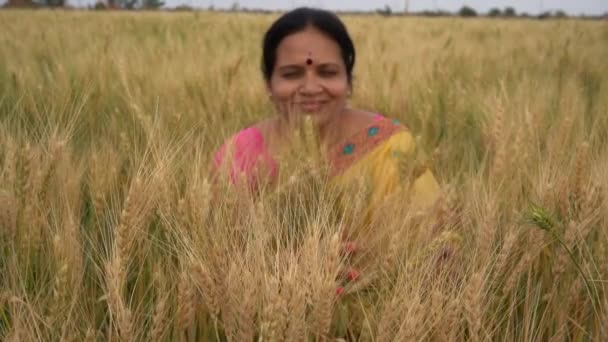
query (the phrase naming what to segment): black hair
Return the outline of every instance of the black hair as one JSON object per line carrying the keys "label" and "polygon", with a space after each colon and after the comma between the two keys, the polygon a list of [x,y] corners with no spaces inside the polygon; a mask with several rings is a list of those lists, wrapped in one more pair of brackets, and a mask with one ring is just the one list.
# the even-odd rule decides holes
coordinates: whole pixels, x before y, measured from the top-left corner
{"label": "black hair", "polygon": [[322,32],[337,43],[340,47],[343,61],[346,67],[347,76],[349,84],[352,83],[352,72],[355,62],[355,49],[352,41],[343,22],[339,19],[337,15],[329,11],[305,7],[300,7],[284,14],[272,24],[264,36],[263,43],[262,72],[266,81],[269,82],[276,62],[276,50],[281,41],[286,37],[297,32],[304,30],[308,27],[311,26]]}

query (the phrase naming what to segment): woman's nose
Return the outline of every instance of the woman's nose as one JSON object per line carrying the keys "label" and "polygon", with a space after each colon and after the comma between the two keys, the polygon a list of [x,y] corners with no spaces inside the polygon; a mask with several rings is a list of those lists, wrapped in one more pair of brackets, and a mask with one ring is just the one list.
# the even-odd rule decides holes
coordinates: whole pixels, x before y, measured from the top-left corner
{"label": "woman's nose", "polygon": [[303,79],[303,83],[299,91],[303,94],[314,94],[320,91],[321,91],[322,88],[317,77],[313,74],[311,73],[307,73],[306,77]]}

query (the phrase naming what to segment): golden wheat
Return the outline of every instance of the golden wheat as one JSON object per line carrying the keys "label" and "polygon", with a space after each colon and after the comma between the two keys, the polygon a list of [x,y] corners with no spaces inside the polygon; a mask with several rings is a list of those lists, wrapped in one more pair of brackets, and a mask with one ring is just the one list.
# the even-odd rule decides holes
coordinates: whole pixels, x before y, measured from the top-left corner
{"label": "golden wheat", "polygon": [[[277,14],[261,15],[200,12],[182,13],[95,13],[80,11],[0,11],[0,286],[0,340],[251,340],[260,336],[267,340],[307,341],[313,338],[333,340],[606,340],[608,216],[608,139],[608,70],[605,65],[607,26],[602,22],[571,20],[491,20],[429,19],[409,17],[343,16],[358,49],[352,106],[375,111],[406,123],[416,138],[417,154],[399,161],[403,179],[410,180],[419,165],[431,166],[442,186],[442,195],[435,207],[420,211],[401,194],[387,198],[373,213],[365,209],[371,188],[363,177],[339,195],[322,186],[327,179],[318,134],[307,120],[296,126],[299,136],[282,157],[277,188],[263,188],[255,198],[214,178],[210,170],[214,150],[234,132],[274,113],[259,71],[260,39]],[[357,226],[364,217],[369,224],[364,230]],[[346,201],[342,208],[334,202],[337,196]]]}

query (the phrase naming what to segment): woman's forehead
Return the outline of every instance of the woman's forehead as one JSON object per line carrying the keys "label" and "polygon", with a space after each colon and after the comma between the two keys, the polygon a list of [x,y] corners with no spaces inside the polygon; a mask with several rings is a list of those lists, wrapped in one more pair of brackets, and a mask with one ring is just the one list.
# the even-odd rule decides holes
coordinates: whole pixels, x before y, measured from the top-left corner
{"label": "woman's forehead", "polygon": [[292,63],[306,63],[307,58],[311,58],[315,64],[318,62],[336,62],[341,61],[341,54],[339,45],[334,41],[316,29],[308,29],[295,33],[284,38],[279,45],[277,49],[277,64]]}

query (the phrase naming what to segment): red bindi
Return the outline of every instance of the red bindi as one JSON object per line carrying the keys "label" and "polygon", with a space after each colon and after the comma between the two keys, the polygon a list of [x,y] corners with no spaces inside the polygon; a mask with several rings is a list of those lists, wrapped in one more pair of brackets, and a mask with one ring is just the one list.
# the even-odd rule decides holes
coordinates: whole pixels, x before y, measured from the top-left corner
{"label": "red bindi", "polygon": [[308,58],[306,60],[306,64],[308,65],[312,65],[313,63],[312,57],[312,53],[310,51],[308,54]]}

